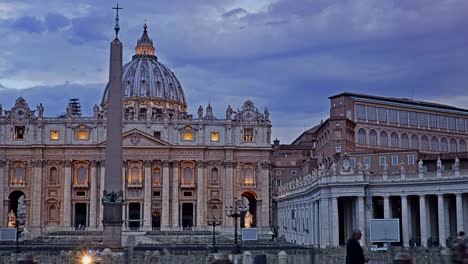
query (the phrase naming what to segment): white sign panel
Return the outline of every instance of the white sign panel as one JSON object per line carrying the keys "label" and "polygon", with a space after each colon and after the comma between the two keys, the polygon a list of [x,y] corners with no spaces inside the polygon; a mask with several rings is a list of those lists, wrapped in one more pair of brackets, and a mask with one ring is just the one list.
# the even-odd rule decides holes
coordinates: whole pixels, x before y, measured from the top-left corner
{"label": "white sign panel", "polygon": [[16,228],[1,228],[0,231],[0,241],[16,241]]}
{"label": "white sign panel", "polygon": [[398,218],[394,218],[390,219],[371,219],[370,224],[370,242],[400,242],[400,227]]}
{"label": "white sign panel", "polygon": [[243,228],[242,231],[242,240],[245,241],[254,241],[258,240],[258,235],[257,228]]}

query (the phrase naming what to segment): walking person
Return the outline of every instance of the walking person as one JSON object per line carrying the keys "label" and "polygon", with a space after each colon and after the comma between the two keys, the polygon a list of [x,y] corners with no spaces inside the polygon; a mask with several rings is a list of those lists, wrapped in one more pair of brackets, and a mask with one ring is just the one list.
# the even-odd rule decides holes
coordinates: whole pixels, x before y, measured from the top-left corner
{"label": "walking person", "polygon": [[354,230],[349,240],[347,241],[346,246],[346,264],[363,264],[368,262],[369,260],[365,258],[363,250],[360,244],[359,245],[359,241],[362,237],[362,233],[361,230],[356,229],[358,230]]}
{"label": "walking person", "polygon": [[459,233],[457,239],[453,242],[452,249],[452,263],[456,264],[460,264],[464,263],[466,254],[467,250],[467,242],[465,238],[465,234],[463,231],[459,231]]}

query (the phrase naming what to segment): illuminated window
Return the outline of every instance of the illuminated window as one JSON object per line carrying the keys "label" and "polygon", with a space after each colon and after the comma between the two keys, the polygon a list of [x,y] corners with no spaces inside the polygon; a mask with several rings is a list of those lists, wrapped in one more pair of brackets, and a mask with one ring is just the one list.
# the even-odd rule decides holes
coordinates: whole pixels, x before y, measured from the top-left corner
{"label": "illuminated window", "polygon": [[219,132],[211,132],[211,141],[214,142],[218,142],[219,140]]}
{"label": "illuminated window", "polygon": [[58,131],[52,130],[54,131],[50,131],[50,140],[59,140],[59,131]]}
{"label": "illuminated window", "polygon": [[25,171],[24,167],[15,167],[13,171],[11,183],[11,185],[16,186],[20,185],[24,185]]}
{"label": "illuminated window", "polygon": [[25,138],[25,126],[15,126],[15,130],[14,137],[15,140],[24,140]]}
{"label": "illuminated window", "polygon": [[243,138],[244,142],[252,142],[254,141],[253,130],[252,128],[245,128],[244,130],[244,134]]}
{"label": "illuminated window", "polygon": [[244,186],[253,186],[254,184],[254,172],[252,168],[247,168],[245,169],[244,170]]}
{"label": "illuminated window", "polygon": [[79,140],[88,140],[89,138],[89,131],[85,125],[80,125],[77,130],[76,134],[76,138]]}
{"label": "illuminated window", "polygon": [[129,180],[129,184],[132,185],[136,185],[141,184],[140,175],[140,170],[137,166],[133,166],[130,171]]}
{"label": "illuminated window", "polygon": [[160,186],[161,184],[161,173],[160,168],[154,168],[153,171],[153,186]]}
{"label": "illuminated window", "polygon": [[194,133],[192,132],[183,132],[182,135],[182,140],[185,141],[193,141],[194,139]]}

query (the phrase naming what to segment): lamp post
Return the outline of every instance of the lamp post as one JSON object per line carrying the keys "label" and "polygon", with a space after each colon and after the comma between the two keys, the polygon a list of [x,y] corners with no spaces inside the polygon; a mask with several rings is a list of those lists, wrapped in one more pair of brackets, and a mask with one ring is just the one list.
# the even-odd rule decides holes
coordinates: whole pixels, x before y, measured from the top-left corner
{"label": "lamp post", "polygon": [[235,247],[234,252],[235,254],[239,254],[241,253],[240,246],[238,242],[237,225],[237,219],[244,213],[248,210],[248,206],[241,205],[237,206],[238,202],[236,198],[234,201],[234,205],[233,206],[225,207],[226,216],[234,218],[234,237]]}
{"label": "lamp post", "polygon": [[212,251],[213,253],[217,253],[216,243],[215,234],[215,227],[221,224],[222,220],[221,218],[216,218],[215,216],[215,212],[212,213],[212,218],[207,218],[207,223],[208,225],[213,227],[212,236],[213,236],[212,241]]}

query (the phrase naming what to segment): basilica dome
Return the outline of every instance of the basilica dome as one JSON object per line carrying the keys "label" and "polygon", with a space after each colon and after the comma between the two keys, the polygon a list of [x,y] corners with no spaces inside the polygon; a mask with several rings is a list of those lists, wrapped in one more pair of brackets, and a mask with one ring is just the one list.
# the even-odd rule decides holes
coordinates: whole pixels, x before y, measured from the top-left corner
{"label": "basilica dome", "polygon": [[[147,26],[145,23],[143,34],[140,39],[138,39],[135,51],[131,61],[123,66],[123,89],[124,105],[139,103],[149,104],[166,108],[178,109],[180,111],[184,111],[187,107],[183,89],[175,74],[166,66],[158,61],[153,44],[153,41],[148,37]],[[102,105],[107,105],[107,100],[108,84],[103,94]]]}

